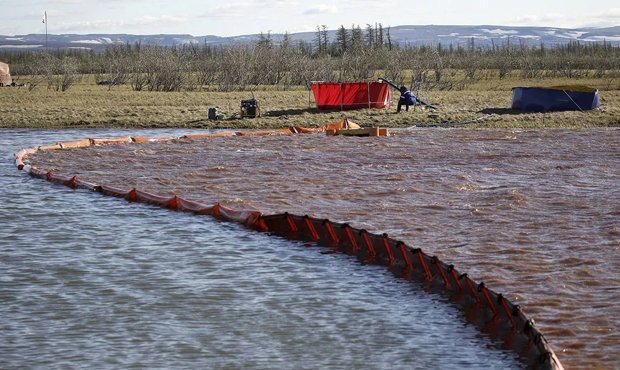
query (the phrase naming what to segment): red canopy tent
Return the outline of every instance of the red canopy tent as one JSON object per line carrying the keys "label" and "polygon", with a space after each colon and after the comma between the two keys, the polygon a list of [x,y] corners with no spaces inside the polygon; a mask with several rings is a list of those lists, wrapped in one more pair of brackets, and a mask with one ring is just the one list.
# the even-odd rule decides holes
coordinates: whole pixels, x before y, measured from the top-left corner
{"label": "red canopy tent", "polygon": [[311,88],[314,95],[315,101],[318,109],[323,110],[348,110],[368,108],[376,108],[380,109],[389,105],[391,100],[390,91],[390,86],[384,82],[312,82]]}

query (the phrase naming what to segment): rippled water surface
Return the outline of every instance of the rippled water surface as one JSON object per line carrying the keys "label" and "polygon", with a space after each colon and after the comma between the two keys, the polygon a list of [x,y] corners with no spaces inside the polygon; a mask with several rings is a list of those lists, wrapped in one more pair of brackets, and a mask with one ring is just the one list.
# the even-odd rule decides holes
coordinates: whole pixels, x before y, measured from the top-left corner
{"label": "rippled water surface", "polygon": [[403,130],[388,138],[352,138],[311,135],[287,137],[233,137],[100,147],[67,151],[46,152],[32,157],[33,162],[45,168],[78,175],[90,180],[128,188],[135,187],[162,194],[176,194],[211,204],[221,200],[233,207],[258,209],[266,213],[286,211],[329,218],[380,233],[386,232],[445,260],[518,303],[536,320],[567,367],[619,367],[620,339],[617,316],[620,286],[620,130],[552,130],[530,131],[492,130]]}
{"label": "rippled water surface", "polygon": [[[383,267],[363,266],[344,255],[321,254],[319,248],[283,240],[203,217],[163,210],[47,183],[14,169],[11,154],[20,148],[79,138],[135,134],[165,136],[176,132],[65,131],[0,131],[0,200],[0,368],[216,368],[378,368],[519,368],[514,355],[494,348],[493,343],[465,322],[461,314],[437,297],[423,292],[412,283],[396,279]],[[366,193],[361,183],[355,184],[352,199],[340,200],[329,189],[337,190],[356,180],[344,177],[344,163],[325,162],[344,141],[326,151],[324,138],[310,137],[305,140],[278,138],[212,142],[201,141],[152,145],[93,148],[32,157],[44,166],[58,167],[94,178],[105,178],[122,186],[139,182],[142,187],[161,190],[173,185],[199,199],[224,197],[241,206],[249,202],[268,209],[306,210],[351,219],[380,229],[392,225],[382,213],[366,215],[351,210],[351,205],[369,202],[381,209],[400,180],[385,176],[387,194]],[[368,154],[374,142],[354,139],[344,153],[355,147],[362,161],[359,169],[376,165],[375,172],[364,175],[371,179],[386,171],[388,163],[375,163]],[[402,236],[430,226],[402,225]],[[275,185],[272,202],[263,188]],[[411,189],[405,189],[404,200],[417,193]],[[302,148],[309,158],[300,158],[296,147]],[[170,160],[156,159],[161,149]],[[355,164],[350,152],[342,158]],[[268,164],[270,158],[280,164]]]}

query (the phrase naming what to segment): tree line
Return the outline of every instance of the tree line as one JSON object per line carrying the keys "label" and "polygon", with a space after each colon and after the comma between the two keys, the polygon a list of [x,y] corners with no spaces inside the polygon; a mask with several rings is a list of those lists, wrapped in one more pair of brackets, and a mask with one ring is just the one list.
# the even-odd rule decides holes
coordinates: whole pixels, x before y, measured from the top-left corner
{"label": "tree line", "polygon": [[425,45],[397,44],[393,42],[389,29],[379,24],[364,27],[356,26],[339,28],[331,39],[325,26],[317,26],[313,42],[293,40],[287,33],[275,40],[270,33],[260,34],[257,42],[251,44],[213,45],[191,44],[171,47],[135,44],[111,44],[102,52],[75,50],[15,51],[0,51],[0,60],[10,63],[12,73],[32,89],[42,84],[50,89],[65,91],[83,74],[95,75],[97,81],[110,89],[120,85],[129,85],[133,90],[172,91],[207,89],[222,91],[240,91],[253,89],[260,85],[272,85],[284,90],[297,86],[308,86],[309,81],[323,80],[328,81],[363,80],[385,77],[400,85],[424,84],[427,89],[461,89],[469,83],[482,79],[500,79],[516,74],[521,78],[574,77],[620,78],[620,47],[605,42],[587,43],[573,41],[548,48],[543,44],[530,44],[521,39],[514,41],[508,39],[488,47],[477,46],[473,38],[465,45]]}

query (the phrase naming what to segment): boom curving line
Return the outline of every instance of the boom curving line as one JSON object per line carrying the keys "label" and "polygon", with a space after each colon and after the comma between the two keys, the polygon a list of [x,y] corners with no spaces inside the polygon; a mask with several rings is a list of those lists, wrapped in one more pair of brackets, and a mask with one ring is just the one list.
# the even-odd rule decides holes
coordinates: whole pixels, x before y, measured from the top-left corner
{"label": "boom curving line", "polygon": [[[23,149],[15,154],[15,165],[19,170],[27,169],[30,176],[43,179],[75,189],[80,188],[106,195],[125,199],[130,202],[149,204],[175,211],[211,216],[219,220],[241,224],[250,229],[293,240],[308,242],[355,257],[362,263],[386,266],[396,277],[421,283],[424,290],[448,297],[450,302],[465,313],[465,317],[480,330],[503,341],[503,348],[510,349],[519,355],[520,360],[530,368],[563,370],[563,366],[543,335],[522,311],[520,306],[512,303],[503,296],[487,288],[483,282],[478,283],[436,257],[427,255],[419,248],[411,248],[403,242],[391,238],[386,234],[374,234],[362,229],[353,228],[349,224],[286,213],[265,216],[260,211],[227,208],[219,203],[208,205],[176,196],[167,197],[136,189],[124,189],[85,181],[76,176],[60,174],[25,164],[27,156],[41,150],[67,150],[98,145],[116,145],[131,143],[136,144],[153,141],[244,135],[237,133],[215,133],[213,134],[185,135],[178,138],[137,138],[127,137],[112,139],[84,139],[30,149]],[[278,135],[316,132],[321,130],[300,128],[295,130],[260,131],[257,135]]]}

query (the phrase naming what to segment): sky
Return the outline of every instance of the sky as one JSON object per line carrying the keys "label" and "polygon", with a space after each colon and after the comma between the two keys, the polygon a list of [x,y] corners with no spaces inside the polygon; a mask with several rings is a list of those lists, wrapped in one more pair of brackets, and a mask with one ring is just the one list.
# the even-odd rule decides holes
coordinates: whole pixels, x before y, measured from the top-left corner
{"label": "sky", "polygon": [[412,25],[491,25],[514,26],[544,26],[570,28],[620,26],[620,0],[545,0],[493,1],[475,0],[459,1],[437,0],[420,1],[416,0],[343,0],[339,1],[321,0],[308,1],[288,0],[230,0],[226,1],[194,0],[0,0],[0,10],[7,13],[0,18],[0,34],[9,36],[45,32],[42,16],[46,10],[48,18],[48,33],[53,34],[125,33],[134,34],[178,34],[230,36],[259,33],[273,33],[313,31],[319,25],[326,25],[328,29],[335,29],[343,25],[349,28],[353,24],[363,26],[367,24],[381,23],[385,26]]}

